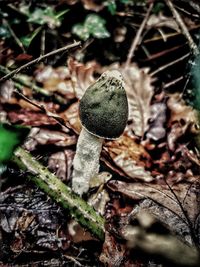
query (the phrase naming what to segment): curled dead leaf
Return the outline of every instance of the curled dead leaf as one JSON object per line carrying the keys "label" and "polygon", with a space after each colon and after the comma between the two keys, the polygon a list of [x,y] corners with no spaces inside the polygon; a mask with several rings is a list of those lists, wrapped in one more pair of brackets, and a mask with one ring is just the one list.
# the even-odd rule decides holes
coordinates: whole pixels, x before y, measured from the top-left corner
{"label": "curled dead leaf", "polygon": [[83,95],[86,89],[95,81],[94,76],[94,72],[97,68],[97,63],[93,61],[89,62],[85,64],[79,62],[71,58],[69,58],[68,62],[68,66],[70,73],[71,77],[71,81],[72,87],[76,95],[76,97],[80,99]]}
{"label": "curled dead leaf", "polygon": [[125,135],[123,136],[117,140],[111,141],[106,143],[104,147],[108,152],[113,161],[128,177],[136,179],[139,179],[143,181],[149,182],[153,180],[153,178],[150,173],[151,172],[146,171],[144,167],[145,165],[145,160],[148,166],[147,162],[151,159],[149,155],[143,147],[142,145],[136,143],[131,137]]}

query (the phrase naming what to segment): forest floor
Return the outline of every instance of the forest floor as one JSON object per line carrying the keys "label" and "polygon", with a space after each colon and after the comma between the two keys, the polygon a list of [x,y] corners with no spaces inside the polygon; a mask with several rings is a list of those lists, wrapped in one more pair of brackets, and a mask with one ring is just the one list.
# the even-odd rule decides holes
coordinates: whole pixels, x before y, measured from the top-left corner
{"label": "forest floor", "polygon": [[[149,266],[200,266],[199,254],[200,238],[200,152],[199,117],[200,97],[198,72],[200,68],[199,51],[200,5],[198,0],[187,1],[183,0],[144,1],[116,0],[93,1],[83,0],[23,1],[1,1],[0,14],[0,121],[0,165],[4,152],[12,141],[12,134],[3,137],[3,127],[7,127],[16,133],[21,128],[11,128],[17,125],[28,127],[26,139],[22,133],[21,144],[1,171],[0,192],[0,266],[128,266],[138,267]],[[116,140],[104,140],[100,160],[100,172],[86,194],[82,197],[71,194],[73,163],[78,137],[82,128],[79,117],[79,102],[86,89],[98,79],[103,72],[117,69],[123,75],[129,108],[128,120],[124,133]]]}

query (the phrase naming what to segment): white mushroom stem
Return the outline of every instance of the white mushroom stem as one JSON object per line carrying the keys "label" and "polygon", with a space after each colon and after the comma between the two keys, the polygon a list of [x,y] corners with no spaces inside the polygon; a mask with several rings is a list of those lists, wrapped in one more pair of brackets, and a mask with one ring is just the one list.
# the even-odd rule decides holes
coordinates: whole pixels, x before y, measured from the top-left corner
{"label": "white mushroom stem", "polygon": [[73,163],[74,171],[73,169],[72,180],[72,190],[81,196],[83,193],[87,193],[89,189],[89,184],[92,177],[96,176],[99,172],[99,160],[103,142],[104,139],[97,137],[93,135],[83,128],[82,128],[77,144],[76,152]]}

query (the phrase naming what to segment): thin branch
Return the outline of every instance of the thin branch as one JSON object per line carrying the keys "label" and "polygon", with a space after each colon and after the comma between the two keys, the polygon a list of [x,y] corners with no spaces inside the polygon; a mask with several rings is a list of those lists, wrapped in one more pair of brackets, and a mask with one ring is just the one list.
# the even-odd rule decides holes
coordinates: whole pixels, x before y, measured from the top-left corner
{"label": "thin branch", "polygon": [[166,89],[176,84],[185,78],[183,77],[185,76],[182,76],[178,77],[179,78],[173,80],[170,82],[165,84],[162,89]]}
{"label": "thin branch", "polygon": [[162,66],[155,70],[154,72],[150,73],[150,76],[153,76],[158,73],[175,64],[181,61],[190,56],[190,53],[188,53],[183,56],[177,59]]}
{"label": "thin branch", "polygon": [[75,42],[75,43],[65,46],[56,50],[50,52],[35,59],[29,62],[14,70],[9,73],[1,78],[0,77],[0,82],[2,82],[12,77],[16,74],[23,70],[24,69],[29,67],[49,57],[54,55],[68,50],[75,47],[80,46],[81,43],[79,42]]}
{"label": "thin branch", "polygon": [[182,31],[182,32],[188,41],[190,47],[194,53],[195,55],[199,54],[199,51],[198,47],[195,43],[186,26],[179,13],[178,12],[175,8],[172,2],[170,1],[172,0],[165,0],[171,11],[176,20],[177,23]]}
{"label": "thin branch", "polygon": [[104,218],[99,215],[96,211],[81,198],[77,195],[73,193],[71,189],[67,186],[58,178],[53,174],[45,167],[41,164],[27,152],[23,148],[19,148],[15,151],[15,155],[12,160],[17,164],[20,169],[29,172],[28,177],[27,177],[56,201],[70,212],[71,216],[75,218],[84,228],[88,229],[91,233],[102,241],[104,240]]}
{"label": "thin branch", "polygon": [[10,33],[13,37],[18,46],[20,47],[23,53],[27,53],[26,52],[22,43],[13,30],[10,25],[8,21],[4,19],[3,21],[6,25],[8,29],[10,32]]}
{"label": "thin branch", "polygon": [[13,91],[17,94],[23,99],[30,104],[38,108],[38,109],[49,117],[50,117],[57,121],[58,124],[63,127],[68,129],[72,130],[72,128],[68,122],[64,121],[64,119],[58,115],[49,111],[44,107],[46,106],[40,105],[37,103],[31,100],[25,96],[25,95],[18,91],[18,89],[16,89]]}
{"label": "thin branch", "polygon": [[[45,96],[49,96],[47,97],[54,95],[55,98],[57,102],[61,104],[65,104],[66,102],[66,100],[61,96],[56,94],[52,94],[54,93],[49,91],[43,88],[38,86],[33,82],[25,81],[21,74],[15,75],[17,76],[12,77],[12,79],[16,88],[21,91],[23,90],[23,87],[25,87],[29,88],[37,93],[39,93]],[[0,66],[0,73],[7,74],[11,73],[10,72],[8,69],[1,65]]]}
{"label": "thin branch", "polygon": [[139,29],[138,30],[138,31],[132,43],[131,47],[129,51],[125,65],[125,67],[129,67],[127,66],[130,65],[132,57],[133,57],[134,53],[135,50],[140,43],[141,41],[141,35],[147,22],[150,15],[151,11],[153,7],[153,3],[150,4],[144,19],[141,24]]}

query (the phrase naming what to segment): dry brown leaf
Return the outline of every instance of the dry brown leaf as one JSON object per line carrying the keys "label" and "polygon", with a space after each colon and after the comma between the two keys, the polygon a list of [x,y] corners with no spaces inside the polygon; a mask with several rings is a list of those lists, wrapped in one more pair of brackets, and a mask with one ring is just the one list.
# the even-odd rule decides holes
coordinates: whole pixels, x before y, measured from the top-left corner
{"label": "dry brown leaf", "polygon": [[114,162],[128,177],[136,179],[139,179],[143,181],[149,182],[153,180],[153,178],[150,173],[151,172],[146,171],[144,167],[145,163],[145,158],[147,163],[148,160],[150,160],[150,156],[142,146],[142,145],[136,143],[131,137],[125,135],[114,141],[107,142],[104,149],[107,150],[110,156]]}
{"label": "dry brown leaf", "polygon": [[34,128],[32,128],[30,133],[29,136],[29,137],[25,143],[25,146],[27,150],[31,151],[35,149],[37,145],[46,145],[50,144],[61,147],[70,146],[76,144],[76,139],[75,135],[70,135],[70,134],[58,131],[54,131],[46,129]]}
{"label": "dry brown leaf", "polygon": [[111,267],[116,266],[124,266],[124,262],[126,251],[126,245],[122,243],[120,245],[120,242],[113,236],[108,232],[106,230],[105,236],[105,240],[103,245],[102,252],[100,258],[100,260],[104,265],[105,266]]}
{"label": "dry brown leaf", "polygon": [[183,120],[187,123],[196,123],[197,121],[197,111],[196,111],[190,106],[185,104],[184,100],[182,98],[181,100],[180,94],[177,93],[169,95],[169,99],[167,103],[167,105],[171,111],[170,122],[173,122]]}
{"label": "dry brown leaf", "polygon": [[51,92],[58,92],[63,95],[64,95],[68,98],[66,99],[71,99],[75,97],[74,92],[71,80],[69,69],[66,67],[62,67],[54,68],[50,66],[47,66],[42,69],[37,70],[37,72],[35,76],[36,81],[43,83],[43,88],[48,91]]}
{"label": "dry brown leaf", "polygon": [[56,125],[57,123],[57,121],[53,118],[50,117],[43,113],[39,112],[30,111],[25,109],[22,109],[18,111],[11,111],[7,113],[10,122],[13,123],[18,123],[29,126],[33,126]]}
{"label": "dry brown leaf", "polygon": [[122,69],[122,74],[124,78],[126,86],[126,91],[128,96],[129,106],[129,120],[133,120],[133,129],[136,135],[144,137],[143,136],[147,127],[147,123],[149,118],[150,118],[151,113],[150,104],[154,91],[153,90],[153,86],[151,85],[152,81],[151,77],[148,74],[148,70],[147,68],[143,69],[139,69],[135,64],[133,64],[129,67],[124,69]]}
{"label": "dry brown leaf", "polygon": [[175,185],[171,186],[171,190],[167,184],[161,184],[163,185],[158,184],[140,183],[128,183],[120,181],[109,181],[108,186],[114,191],[119,192],[135,200],[140,200],[149,199],[153,201],[166,208],[179,217],[187,223],[187,220],[185,216],[179,203],[179,200],[188,217],[194,225],[199,213],[200,209],[199,208],[199,185],[198,181],[195,183],[179,183]]}
{"label": "dry brown leaf", "polygon": [[86,63],[85,65],[82,63],[76,61],[71,58],[69,58],[68,63],[68,67],[70,72],[71,78],[72,87],[78,99],[79,98],[80,99],[83,95],[85,91],[91,84],[95,82],[94,75],[93,77],[94,72],[97,68],[97,63],[93,61],[91,62]]}
{"label": "dry brown leaf", "polygon": [[76,133],[80,133],[81,129],[81,125],[80,120],[78,114],[79,104],[80,103],[76,102],[69,106],[69,108],[67,110],[59,114],[62,119],[63,117],[63,120],[68,122]]}

